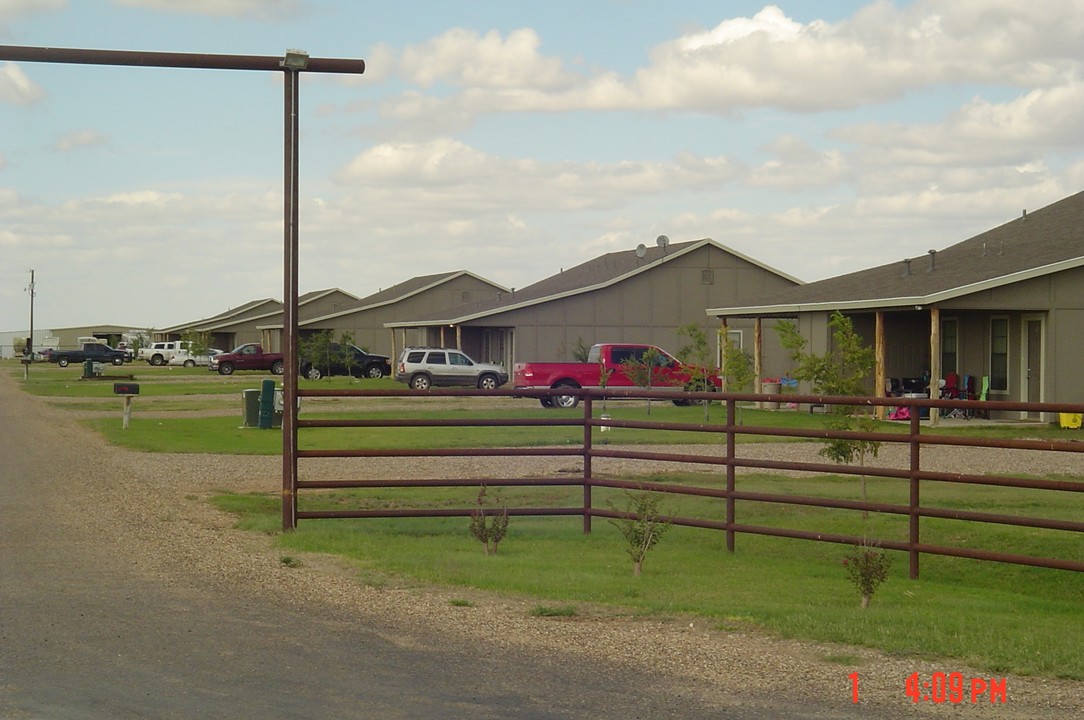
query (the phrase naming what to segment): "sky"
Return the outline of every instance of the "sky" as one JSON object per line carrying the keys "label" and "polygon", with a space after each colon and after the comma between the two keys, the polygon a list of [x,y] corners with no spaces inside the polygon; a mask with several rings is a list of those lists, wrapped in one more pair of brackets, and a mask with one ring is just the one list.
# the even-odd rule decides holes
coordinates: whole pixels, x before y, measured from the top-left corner
{"label": "sky", "polygon": [[[1084,189],[1084,4],[1083,0],[745,1],[552,0],[548,3],[327,0],[0,0],[0,45],[276,56],[297,48],[314,57],[365,59],[363,76],[304,74],[300,77],[299,291],[340,288],[361,298],[418,275],[467,270],[507,288],[520,288],[608,252],[629,250],[665,235],[674,243],[708,238],[788,275],[811,281],[914,257],[954,244]],[[35,277],[34,329],[104,324],[159,328],[194,321],[261,298],[283,299],[283,77],[278,73],[0,62],[0,332],[29,326],[31,269]]]}

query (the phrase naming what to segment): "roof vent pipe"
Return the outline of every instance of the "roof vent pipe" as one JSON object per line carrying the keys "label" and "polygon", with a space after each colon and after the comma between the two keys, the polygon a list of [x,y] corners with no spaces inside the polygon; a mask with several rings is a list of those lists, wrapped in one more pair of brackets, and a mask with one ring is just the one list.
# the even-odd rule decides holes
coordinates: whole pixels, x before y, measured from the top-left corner
{"label": "roof vent pipe", "polygon": [[936,250],[932,249],[928,251],[929,257],[929,263],[928,272],[933,272],[935,269],[935,264]]}
{"label": "roof vent pipe", "polygon": [[1025,220],[1027,219],[1027,211],[1028,210],[1024,209],[1022,211],[1022,219]]}
{"label": "roof vent pipe", "polygon": [[911,269],[910,265],[912,261],[906,257],[903,261],[904,265],[904,269],[903,276],[911,276]]}

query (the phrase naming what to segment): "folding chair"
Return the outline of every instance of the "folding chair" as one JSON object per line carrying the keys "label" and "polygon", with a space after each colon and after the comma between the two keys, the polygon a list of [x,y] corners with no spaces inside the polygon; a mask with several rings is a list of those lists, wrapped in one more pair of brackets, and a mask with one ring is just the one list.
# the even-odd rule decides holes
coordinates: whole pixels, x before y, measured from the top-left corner
{"label": "folding chair", "polygon": [[[944,381],[944,385],[941,390],[940,397],[942,399],[954,400],[961,399],[960,378],[956,373],[946,373]],[[966,413],[963,408],[953,408],[945,414],[945,418],[966,418]]]}
{"label": "folding chair", "polygon": [[[989,399],[990,379],[988,375],[982,377],[980,389],[975,399],[983,403]],[[973,413],[973,417],[980,417],[984,419],[989,419],[989,414],[987,410],[983,408],[984,409],[976,409]]]}

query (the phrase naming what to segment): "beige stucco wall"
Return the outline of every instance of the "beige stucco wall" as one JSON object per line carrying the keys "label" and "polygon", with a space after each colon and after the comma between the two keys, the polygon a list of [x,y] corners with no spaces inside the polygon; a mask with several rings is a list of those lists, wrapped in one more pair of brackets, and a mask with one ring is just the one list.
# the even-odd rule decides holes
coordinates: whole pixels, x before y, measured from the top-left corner
{"label": "beige stucco wall", "polygon": [[[678,335],[678,327],[694,322],[706,332],[714,350],[719,321],[706,315],[706,308],[740,304],[749,298],[767,292],[794,287],[792,281],[714,246],[704,247],[608,287],[494,315],[467,323],[470,327],[496,327],[515,328],[514,361],[568,361],[577,343],[624,342],[651,343],[674,353],[688,340]],[[731,329],[744,331],[746,347],[752,347],[752,324],[752,320],[730,322]],[[710,271],[711,282],[705,282],[704,270]]]}

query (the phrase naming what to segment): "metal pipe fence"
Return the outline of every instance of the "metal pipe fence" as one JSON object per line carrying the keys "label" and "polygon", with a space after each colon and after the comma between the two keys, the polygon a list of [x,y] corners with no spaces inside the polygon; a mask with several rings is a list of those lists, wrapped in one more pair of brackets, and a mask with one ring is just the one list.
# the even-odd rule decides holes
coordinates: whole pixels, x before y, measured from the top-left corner
{"label": "metal pipe fence", "polygon": [[[537,414],[514,418],[474,416],[454,419],[358,417],[329,419],[298,418],[298,430],[305,433],[331,428],[472,428],[547,427],[582,428],[582,440],[559,447],[514,447],[495,442],[479,447],[297,449],[295,461],[317,458],[428,458],[441,457],[580,458],[580,471],[556,477],[542,474],[520,477],[297,479],[293,494],[284,493],[282,501],[295,503],[284,518],[470,517],[477,508],[390,507],[384,508],[299,509],[300,492],[351,489],[494,487],[582,487],[581,504],[562,507],[508,507],[509,516],[582,516],[584,533],[590,533],[593,518],[633,518],[634,514],[594,504],[594,489],[639,490],[720,501],[725,504],[725,519],[670,515],[661,519],[675,525],[724,531],[727,550],[734,552],[736,535],[745,534],[859,545],[865,538],[852,534],[738,521],[747,505],[795,506],[906,517],[907,538],[878,540],[879,547],[908,553],[911,578],[918,578],[921,554],[950,556],[1084,572],[1084,554],[1066,558],[1009,552],[1002,548],[979,548],[923,542],[923,519],[980,523],[1079,534],[1084,532],[1084,522],[923,504],[924,489],[943,484],[1012,488],[1077,496],[1084,492],[1084,442],[1073,439],[1036,440],[942,434],[922,418],[923,410],[964,408],[986,412],[1080,413],[1084,407],[1076,404],[960,401],[902,398],[775,395],[702,392],[682,395],[687,400],[721,402],[726,408],[725,423],[635,420],[596,416],[597,399],[674,400],[673,390],[561,388],[560,392],[543,390],[433,390],[423,393],[407,390],[349,390],[299,389],[298,396],[402,398],[404,409],[417,397],[538,397],[577,394],[583,411],[573,418],[538,408]],[[1063,480],[998,474],[943,472],[924,467],[922,448],[944,446],[1071,454],[1080,458],[1080,473]],[[739,403],[781,402],[803,405],[864,411],[883,405],[910,407],[907,432],[861,431],[820,426],[803,428],[737,424]],[[907,482],[907,502],[884,502],[740,489],[739,470],[888,479]],[[778,438],[779,442],[820,441],[860,441],[905,446],[907,466],[857,465],[753,457],[740,451],[751,438]],[[722,439],[723,453],[707,451],[721,446],[718,441],[700,451],[673,451],[595,444],[596,434],[620,428],[664,432],[711,434]],[[595,473],[593,461],[609,459],[718,468],[726,482],[692,484]]]}

